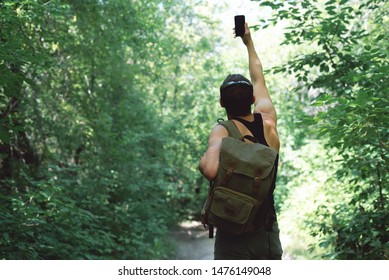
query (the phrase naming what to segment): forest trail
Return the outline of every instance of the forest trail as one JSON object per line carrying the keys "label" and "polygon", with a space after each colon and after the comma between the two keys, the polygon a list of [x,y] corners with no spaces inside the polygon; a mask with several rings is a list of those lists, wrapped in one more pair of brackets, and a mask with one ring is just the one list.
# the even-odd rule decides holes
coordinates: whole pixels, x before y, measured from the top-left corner
{"label": "forest trail", "polygon": [[[172,236],[175,241],[177,245],[176,253],[174,259],[179,260],[213,260],[214,238],[210,239],[208,236],[208,230],[204,228],[200,222],[193,221],[189,221],[180,224],[178,229],[172,232]],[[282,258],[284,260],[289,260],[293,259],[289,253],[284,251]]]}
{"label": "forest trail", "polygon": [[174,259],[179,260],[212,260],[213,258],[214,239],[208,238],[208,230],[204,228],[200,222],[190,221],[180,224],[177,230],[173,231],[172,236],[176,242],[177,246],[176,254]]}

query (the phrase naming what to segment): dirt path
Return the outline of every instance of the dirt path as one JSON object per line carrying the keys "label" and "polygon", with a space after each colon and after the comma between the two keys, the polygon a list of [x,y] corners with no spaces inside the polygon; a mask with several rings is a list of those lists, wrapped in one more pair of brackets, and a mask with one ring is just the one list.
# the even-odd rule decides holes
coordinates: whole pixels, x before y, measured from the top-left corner
{"label": "dirt path", "polygon": [[173,237],[177,243],[177,251],[175,259],[180,260],[213,260],[213,255],[214,239],[208,238],[208,230],[203,227],[200,222],[186,222],[181,224],[179,229],[173,232]]}
{"label": "dirt path", "polygon": [[[177,230],[172,233],[172,236],[177,244],[177,248],[176,255],[174,259],[179,260],[213,260],[214,239],[208,238],[208,230],[203,227],[200,222],[185,222],[181,224]],[[289,253],[284,251],[282,258],[284,260],[289,260],[293,259]]]}

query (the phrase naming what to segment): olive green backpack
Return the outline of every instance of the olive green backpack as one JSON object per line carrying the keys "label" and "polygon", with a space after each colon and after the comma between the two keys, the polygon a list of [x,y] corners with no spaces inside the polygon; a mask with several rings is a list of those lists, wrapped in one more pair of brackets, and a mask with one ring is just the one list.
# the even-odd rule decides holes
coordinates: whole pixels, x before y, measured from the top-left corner
{"label": "olive green backpack", "polygon": [[[253,231],[258,225],[257,217],[261,208],[262,204],[275,183],[278,161],[278,153],[269,147],[259,143],[253,143],[252,136],[242,136],[240,132],[232,120],[218,122],[227,129],[229,136],[222,139],[219,165],[216,178],[211,182],[207,199],[201,213],[202,219],[202,223],[209,226],[211,239],[213,236],[213,226],[226,232],[237,235]],[[244,139],[250,139],[250,142],[245,142]]]}

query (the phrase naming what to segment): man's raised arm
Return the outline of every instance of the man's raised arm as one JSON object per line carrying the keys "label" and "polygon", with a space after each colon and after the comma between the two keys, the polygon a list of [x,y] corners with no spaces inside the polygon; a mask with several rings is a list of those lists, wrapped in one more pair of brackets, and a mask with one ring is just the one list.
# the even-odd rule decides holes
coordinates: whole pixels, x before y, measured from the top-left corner
{"label": "man's raised arm", "polygon": [[261,62],[257,54],[253,43],[248,25],[246,22],[245,27],[245,33],[242,39],[247,48],[248,52],[249,62],[249,71],[253,86],[255,99],[255,106],[254,113],[261,113],[267,117],[271,118],[276,126],[277,118],[275,109],[268,91],[263,73],[263,70]]}

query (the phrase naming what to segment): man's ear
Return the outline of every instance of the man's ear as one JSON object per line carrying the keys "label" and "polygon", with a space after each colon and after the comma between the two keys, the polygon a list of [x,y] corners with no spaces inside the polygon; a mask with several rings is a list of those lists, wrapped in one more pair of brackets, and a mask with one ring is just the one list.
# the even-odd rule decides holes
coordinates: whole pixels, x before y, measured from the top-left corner
{"label": "man's ear", "polygon": [[255,100],[256,100],[255,96],[253,95],[251,106],[253,104],[255,104]]}

